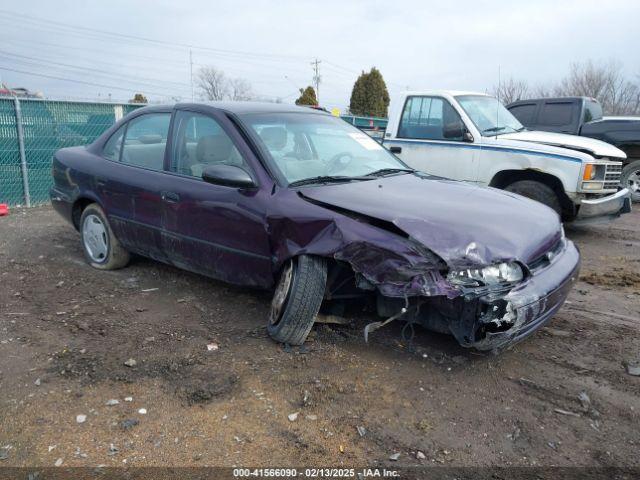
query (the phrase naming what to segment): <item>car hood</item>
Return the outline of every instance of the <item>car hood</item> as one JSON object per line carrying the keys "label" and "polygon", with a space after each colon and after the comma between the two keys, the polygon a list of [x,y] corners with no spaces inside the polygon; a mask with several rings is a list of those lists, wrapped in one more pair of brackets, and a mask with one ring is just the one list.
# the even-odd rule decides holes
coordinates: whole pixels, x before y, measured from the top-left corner
{"label": "car hood", "polygon": [[624,159],[626,155],[623,151],[612,145],[602,141],[592,138],[551,132],[537,131],[524,131],[500,135],[497,137],[502,140],[514,140],[548,145],[586,152],[596,157],[604,157]]}
{"label": "car hood", "polygon": [[[370,221],[374,226],[385,228],[385,222],[389,222],[442,258],[451,267],[485,266],[496,262],[516,260],[527,263],[548,251],[561,235],[561,227],[557,214],[548,207],[520,196],[491,188],[478,187],[470,184],[418,174],[405,174],[368,181],[300,188],[301,195],[330,209],[334,207],[340,213],[351,212],[365,216],[358,220],[376,219],[384,222]],[[387,228],[393,232],[397,228]]]}

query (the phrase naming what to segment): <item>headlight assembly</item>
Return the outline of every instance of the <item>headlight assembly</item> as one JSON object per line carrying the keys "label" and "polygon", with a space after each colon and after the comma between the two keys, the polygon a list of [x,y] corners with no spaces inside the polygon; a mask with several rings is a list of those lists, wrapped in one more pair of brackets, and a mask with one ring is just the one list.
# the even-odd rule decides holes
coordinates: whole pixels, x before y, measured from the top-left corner
{"label": "headlight assembly", "polygon": [[478,286],[491,286],[495,285],[516,283],[520,281],[524,278],[524,273],[519,264],[512,262],[510,263],[502,263],[490,266],[480,269],[468,269],[457,271],[453,271],[448,274],[447,278],[451,284],[469,287]]}

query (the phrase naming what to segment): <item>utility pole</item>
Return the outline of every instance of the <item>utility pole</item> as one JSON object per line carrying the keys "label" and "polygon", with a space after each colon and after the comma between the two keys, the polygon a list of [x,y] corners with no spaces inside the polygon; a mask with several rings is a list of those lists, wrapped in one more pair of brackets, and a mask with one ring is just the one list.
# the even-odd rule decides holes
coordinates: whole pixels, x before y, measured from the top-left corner
{"label": "utility pole", "polygon": [[319,86],[321,79],[319,72],[319,64],[322,62],[316,58],[311,64],[314,70],[314,74],[313,81],[315,85],[316,98],[318,102],[319,105],[320,103],[319,90]]}
{"label": "utility pole", "polygon": [[193,103],[195,100],[194,94],[193,73],[193,64],[192,51],[190,48],[189,52],[190,68],[190,75],[191,93],[191,97]]}

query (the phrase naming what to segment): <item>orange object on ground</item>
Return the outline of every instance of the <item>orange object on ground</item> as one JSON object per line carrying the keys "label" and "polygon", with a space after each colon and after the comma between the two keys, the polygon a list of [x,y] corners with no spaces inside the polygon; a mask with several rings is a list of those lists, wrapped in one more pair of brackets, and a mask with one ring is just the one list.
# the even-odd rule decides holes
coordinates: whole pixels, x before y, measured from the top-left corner
{"label": "orange object on ground", "polygon": [[0,203],[0,216],[5,216],[9,214],[9,209],[7,204],[4,204]]}

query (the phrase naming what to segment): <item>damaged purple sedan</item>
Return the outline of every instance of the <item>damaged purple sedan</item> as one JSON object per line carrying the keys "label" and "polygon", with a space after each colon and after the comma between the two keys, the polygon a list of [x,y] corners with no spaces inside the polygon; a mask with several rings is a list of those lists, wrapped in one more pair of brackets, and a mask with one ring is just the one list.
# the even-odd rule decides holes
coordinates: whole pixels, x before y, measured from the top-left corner
{"label": "damaged purple sedan", "polygon": [[62,149],[54,155],[52,205],[79,230],[86,260],[97,269],[124,268],[132,252],[227,282],[274,290],[267,328],[274,340],[291,344],[303,344],[313,324],[322,302],[363,296],[369,298],[384,321],[369,325],[368,331],[395,318],[453,335],[462,346],[494,351],[521,340],[547,322],[562,305],[578,275],[580,260],[576,247],[565,236],[557,215],[548,207],[511,193],[430,176],[410,169],[371,138],[336,117],[305,107],[249,103],[184,104],[141,108],[120,121],[89,146]]}

